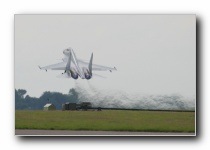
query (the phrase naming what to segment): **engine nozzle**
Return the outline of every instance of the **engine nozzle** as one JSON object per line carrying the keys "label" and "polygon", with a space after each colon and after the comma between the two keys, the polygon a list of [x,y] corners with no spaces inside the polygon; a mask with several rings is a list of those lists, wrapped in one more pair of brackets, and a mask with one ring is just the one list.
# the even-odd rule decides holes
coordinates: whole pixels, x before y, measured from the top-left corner
{"label": "engine nozzle", "polygon": [[73,79],[78,79],[78,74],[75,69],[76,68],[71,68],[70,73],[71,71],[71,75]]}
{"label": "engine nozzle", "polygon": [[91,75],[89,74],[85,74],[85,78],[88,80],[91,79]]}

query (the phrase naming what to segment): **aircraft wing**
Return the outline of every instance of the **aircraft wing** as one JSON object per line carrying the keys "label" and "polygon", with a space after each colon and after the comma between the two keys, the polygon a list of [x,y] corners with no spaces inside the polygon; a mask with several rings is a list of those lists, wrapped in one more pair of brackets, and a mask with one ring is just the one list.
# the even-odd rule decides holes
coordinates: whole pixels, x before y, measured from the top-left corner
{"label": "aircraft wing", "polygon": [[94,64],[92,66],[92,70],[99,71],[108,71],[106,70],[111,71],[117,70],[114,66],[114,68],[98,65]]}
{"label": "aircraft wing", "polygon": [[[114,66],[113,68],[99,65],[95,64],[92,64],[92,70],[97,71],[112,71],[117,70]],[[81,67],[86,67],[90,64],[89,63],[79,60],[78,60],[80,68]]]}
{"label": "aircraft wing", "polygon": [[66,66],[67,62],[63,62],[55,64],[54,64],[43,67],[39,67],[41,66],[38,67],[42,70],[49,70],[47,69],[56,70],[65,70],[66,68]]}

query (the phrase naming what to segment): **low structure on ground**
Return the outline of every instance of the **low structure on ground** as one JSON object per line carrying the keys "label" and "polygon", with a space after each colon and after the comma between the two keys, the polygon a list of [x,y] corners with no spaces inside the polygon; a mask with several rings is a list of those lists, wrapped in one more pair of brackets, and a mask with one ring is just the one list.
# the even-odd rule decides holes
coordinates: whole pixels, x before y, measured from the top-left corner
{"label": "low structure on ground", "polygon": [[51,103],[46,103],[48,104],[44,105],[43,109],[46,111],[52,110],[56,110],[56,109],[55,105]]}
{"label": "low structure on ground", "polygon": [[76,103],[72,103],[66,102],[68,103],[62,104],[62,110],[76,110],[77,108],[77,104]]}
{"label": "low structure on ground", "polygon": [[65,110],[80,110],[78,109],[86,110],[92,108],[92,104],[89,102],[83,102],[78,104],[74,103],[70,103],[68,102],[64,104],[62,104],[62,108],[63,112]]}

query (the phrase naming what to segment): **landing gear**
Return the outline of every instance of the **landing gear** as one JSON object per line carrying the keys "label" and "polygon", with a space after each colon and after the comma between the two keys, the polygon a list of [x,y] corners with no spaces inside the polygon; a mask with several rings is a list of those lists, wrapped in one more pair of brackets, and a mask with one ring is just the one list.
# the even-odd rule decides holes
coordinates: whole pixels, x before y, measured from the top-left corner
{"label": "landing gear", "polygon": [[65,73],[61,73],[63,74],[66,73],[66,69],[64,72]]}

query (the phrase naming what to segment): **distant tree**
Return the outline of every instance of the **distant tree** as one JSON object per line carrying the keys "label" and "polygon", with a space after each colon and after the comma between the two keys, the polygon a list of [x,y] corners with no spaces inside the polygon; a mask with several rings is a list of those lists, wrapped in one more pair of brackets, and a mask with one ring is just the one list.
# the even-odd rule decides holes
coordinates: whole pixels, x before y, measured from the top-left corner
{"label": "distant tree", "polygon": [[23,102],[25,101],[24,98],[25,93],[26,95],[26,90],[22,89],[18,89],[17,91],[15,88],[15,109],[27,109],[27,103]]}
{"label": "distant tree", "polygon": [[24,103],[25,102],[27,105],[27,109],[32,110],[39,110],[40,109],[39,104],[39,99],[34,97],[30,97],[29,95],[26,95]]}
{"label": "distant tree", "polygon": [[20,101],[21,100],[21,96],[19,95],[17,90],[15,88],[15,101]]}
{"label": "distant tree", "polygon": [[23,89],[19,89],[18,88],[17,93],[23,100],[25,93],[26,95],[27,91]]}
{"label": "distant tree", "polygon": [[78,101],[78,94],[75,89],[70,89],[68,94],[64,94],[57,92],[52,92],[48,91],[44,92],[43,93],[39,98],[31,97],[28,95],[24,96],[27,92],[27,91],[23,89],[20,89],[16,90],[15,88],[15,109],[19,109],[24,110],[22,109],[31,110],[39,110],[43,109],[43,106],[47,103],[53,103],[56,107],[56,109],[61,109],[62,105],[63,104],[67,102],[77,103]]}
{"label": "distant tree", "polygon": [[45,91],[39,99],[40,100],[40,104],[44,104],[48,103],[48,98],[49,100],[49,102],[54,104],[56,107],[56,109],[61,109],[62,105],[63,104],[67,102],[72,102],[72,101],[69,95],[60,93],[58,92],[51,92],[47,91],[46,93]]}
{"label": "distant tree", "polygon": [[73,88],[69,90],[69,95],[72,101],[77,102],[78,102],[78,92]]}

